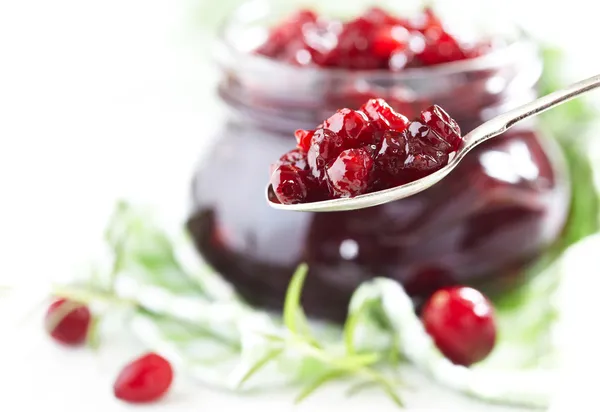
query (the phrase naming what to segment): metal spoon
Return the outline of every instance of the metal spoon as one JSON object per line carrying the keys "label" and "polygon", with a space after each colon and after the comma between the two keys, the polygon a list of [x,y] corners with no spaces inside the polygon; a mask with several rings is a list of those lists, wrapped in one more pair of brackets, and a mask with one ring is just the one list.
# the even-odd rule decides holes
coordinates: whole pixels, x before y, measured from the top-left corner
{"label": "metal spoon", "polygon": [[360,209],[379,205],[408,197],[425,190],[437,183],[447,176],[474,147],[504,132],[520,121],[541,113],[551,108],[566,102],[587,92],[600,87],[600,74],[576,83],[564,89],[554,92],[502,114],[484,123],[469,133],[464,138],[464,144],[458,152],[454,153],[445,167],[425,177],[407,184],[388,189],[349,198],[343,198],[314,202],[287,205],[272,202],[269,197],[270,185],[266,187],[266,196],[270,206],[276,209],[291,211],[316,212],[328,212]]}

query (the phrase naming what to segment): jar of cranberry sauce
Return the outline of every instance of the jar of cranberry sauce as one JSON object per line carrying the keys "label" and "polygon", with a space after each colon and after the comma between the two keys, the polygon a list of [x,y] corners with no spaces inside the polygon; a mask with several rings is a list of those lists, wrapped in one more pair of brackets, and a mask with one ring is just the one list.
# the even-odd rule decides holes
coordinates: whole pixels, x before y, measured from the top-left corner
{"label": "jar of cranberry sauce", "polygon": [[[193,209],[187,224],[195,246],[206,262],[227,279],[250,304],[274,310],[281,309],[291,275],[302,261],[310,265],[302,302],[309,316],[336,321],[344,320],[351,295],[361,283],[375,277],[389,277],[400,282],[418,305],[437,288],[453,284],[468,284],[492,293],[516,286],[521,278],[522,268],[538,256],[560,236],[569,208],[570,191],[561,153],[552,138],[540,134],[534,122],[517,127],[473,150],[455,171],[437,185],[413,197],[368,209],[331,213],[303,213],[274,210],[266,203],[265,192],[271,164],[296,145],[294,130],[314,128],[340,108],[358,109],[370,97],[380,97],[411,119],[431,104],[438,104],[457,120],[464,135],[490,117],[534,98],[542,64],[535,45],[522,35],[476,57],[424,67],[405,67],[401,69],[325,67],[255,54],[268,25],[285,19],[290,9],[261,8],[250,2],[233,14],[223,29],[217,55],[222,74],[218,93],[230,111],[209,154],[202,161],[193,180]],[[289,59],[303,59],[302,54],[294,53]]]}

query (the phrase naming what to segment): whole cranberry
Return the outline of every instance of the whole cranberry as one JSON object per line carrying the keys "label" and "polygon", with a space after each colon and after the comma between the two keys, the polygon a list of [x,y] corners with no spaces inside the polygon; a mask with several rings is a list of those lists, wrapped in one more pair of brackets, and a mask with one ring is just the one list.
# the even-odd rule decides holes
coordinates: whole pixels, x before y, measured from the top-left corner
{"label": "whole cranberry", "polygon": [[271,177],[270,183],[277,198],[282,204],[291,204],[304,202],[306,200],[308,192],[307,183],[307,173],[294,166],[287,164],[283,164],[276,168]]}
{"label": "whole cranberry", "polygon": [[306,154],[302,150],[298,149],[293,149],[283,155],[277,162],[271,165],[270,174],[272,175],[277,168],[282,165],[288,165],[293,166],[301,170],[307,170]]}
{"label": "whole cranberry", "polygon": [[390,178],[394,176],[399,175],[404,166],[406,158],[406,136],[405,132],[401,132],[390,130],[384,133],[379,149],[375,156],[375,167],[377,172],[383,174],[385,178]]}
{"label": "whole cranberry", "polygon": [[379,98],[377,99],[369,99],[366,103],[362,105],[360,110],[365,113],[367,117],[371,120],[376,127],[381,130],[386,130],[390,129],[401,132],[406,129],[409,123],[408,118],[401,114],[396,112],[384,99]]}
{"label": "whole cranberry", "polygon": [[372,53],[378,57],[384,59],[389,59],[393,53],[403,51],[408,48],[411,37],[410,32],[405,27],[398,25],[394,26],[384,26],[376,30],[373,36],[371,47],[372,49]]}
{"label": "whole cranberry", "polygon": [[324,122],[323,127],[341,136],[346,142],[346,148],[349,148],[348,145],[370,139],[373,131],[368,118],[363,112],[345,108],[339,110]]}
{"label": "whole cranberry", "polygon": [[113,389],[115,397],[124,401],[132,403],[139,403],[150,402],[160,399],[169,389],[173,380],[173,370],[171,364],[165,359],[159,355],[154,353],[149,353],[133,361],[124,367],[119,374],[114,384]]}
{"label": "whole cranberry", "polygon": [[62,298],[53,302],[48,309],[45,318],[45,323],[46,329],[52,338],[61,343],[72,346],[81,344],[85,342],[91,320],[91,314],[88,307],[80,303]]}
{"label": "whole cranberry", "polygon": [[329,161],[333,161],[341,152],[344,148],[345,142],[343,138],[338,134],[328,129],[317,129],[312,137],[311,146],[307,154],[307,161],[312,173],[312,176],[321,181],[324,177],[324,170]]}
{"label": "whole cranberry", "polygon": [[496,327],[494,311],[492,304],[485,296],[475,289],[467,287],[452,287],[437,290],[426,303],[422,313],[422,318],[426,331],[433,339],[439,350],[454,364],[469,366],[486,358],[494,348],[496,337]]}
{"label": "whole cranberry", "polygon": [[368,186],[370,176],[373,164],[373,159],[367,150],[361,148],[357,149],[350,149],[343,151],[327,170],[327,175],[333,191],[338,197],[351,197],[364,193]]}
{"label": "whole cranberry", "polygon": [[421,112],[421,120],[436,134],[454,150],[458,149],[462,142],[461,131],[459,126],[455,120],[444,110],[439,105],[433,105]]}

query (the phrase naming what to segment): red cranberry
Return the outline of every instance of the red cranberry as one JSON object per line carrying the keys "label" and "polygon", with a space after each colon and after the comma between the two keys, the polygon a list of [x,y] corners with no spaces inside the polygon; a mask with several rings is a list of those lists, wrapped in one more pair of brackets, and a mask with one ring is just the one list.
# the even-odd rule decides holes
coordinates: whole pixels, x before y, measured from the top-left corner
{"label": "red cranberry", "polygon": [[323,123],[323,128],[336,133],[346,141],[346,147],[356,142],[370,139],[373,131],[368,118],[365,114],[359,111],[355,111],[350,109],[340,109]]}
{"label": "red cranberry", "polygon": [[[287,19],[272,29],[266,42],[257,49],[257,53],[270,57],[279,57],[286,54],[290,55],[288,48],[293,42],[293,40],[301,36],[302,27],[304,24],[316,21],[317,16],[313,11],[307,10],[300,10],[292,15]],[[296,44],[293,48],[297,48]]]}
{"label": "red cranberry", "polygon": [[284,164],[275,169],[271,177],[270,183],[277,198],[282,204],[292,204],[304,202],[307,200],[308,190],[306,173],[294,166],[288,164]]}
{"label": "red cranberry", "polygon": [[313,136],[310,149],[307,154],[307,161],[314,177],[322,180],[325,167],[330,160],[334,160],[344,148],[344,141],[342,137],[336,133],[330,130],[321,128],[316,130]]}
{"label": "red cranberry", "polygon": [[47,311],[45,318],[45,324],[50,336],[57,341],[67,345],[78,345],[85,342],[91,320],[91,314],[88,307],[79,303],[65,299],[58,299],[51,304]]}
{"label": "red cranberry", "polygon": [[328,55],[324,62],[324,66],[337,67],[343,67],[351,69],[362,70],[376,69],[382,67],[385,63],[379,58],[370,54],[370,36],[377,26],[370,21],[360,17],[344,24],[342,30],[338,36],[337,45]]}
{"label": "red cranberry", "polygon": [[383,130],[392,129],[397,131],[401,131],[405,130],[409,123],[408,119],[404,116],[396,112],[382,99],[370,99],[362,106],[360,110],[366,113],[367,116],[379,130]]}
{"label": "red cranberry", "polygon": [[456,121],[450,117],[448,113],[444,111],[439,105],[434,105],[421,112],[421,120],[436,134],[454,150],[458,150],[462,142],[462,140],[460,128]]}
{"label": "red cranberry", "polygon": [[411,36],[410,32],[403,26],[396,25],[394,26],[384,26],[377,30],[374,34],[372,42],[372,51],[374,55],[383,59],[388,59],[396,52],[401,52],[408,48]]}
{"label": "red cranberry", "polygon": [[379,150],[376,155],[375,160],[375,167],[378,172],[384,175],[383,179],[391,179],[395,176],[399,175],[404,167],[407,153],[406,152],[406,136],[405,132],[394,131],[390,130],[385,132],[383,136]]}
{"label": "red cranberry", "polygon": [[298,148],[307,153],[310,148],[314,131],[308,130],[298,129],[300,130],[296,130],[295,135],[297,143]]}
{"label": "red cranberry", "polygon": [[327,169],[327,175],[333,191],[338,197],[350,197],[358,195],[365,192],[369,183],[369,179],[373,164],[373,159],[367,150],[360,148],[356,149],[350,149],[343,151],[331,165]]}
{"label": "red cranberry", "polygon": [[124,401],[132,403],[142,403],[155,401],[162,397],[168,390],[172,384],[173,376],[173,371],[170,363],[161,356],[154,353],[149,353],[135,360],[123,368],[116,380],[113,387],[115,397]]}
{"label": "red cranberry", "polygon": [[420,61],[426,66],[439,64],[462,60],[468,58],[456,39],[448,33],[440,29],[436,28],[425,32],[425,46],[422,52],[417,55]]}
{"label": "red cranberry", "polygon": [[282,165],[286,165],[293,166],[303,171],[309,169],[306,160],[306,154],[302,150],[298,149],[293,149],[285,154],[275,163],[271,166],[270,175],[272,175],[277,168]]}
{"label": "red cranberry", "polygon": [[424,307],[422,317],[425,328],[432,337],[439,350],[452,362],[459,365],[469,366],[486,358],[494,348],[496,337],[496,329],[494,311],[491,303],[485,296],[475,289],[464,287],[452,287],[439,290],[433,294]]}

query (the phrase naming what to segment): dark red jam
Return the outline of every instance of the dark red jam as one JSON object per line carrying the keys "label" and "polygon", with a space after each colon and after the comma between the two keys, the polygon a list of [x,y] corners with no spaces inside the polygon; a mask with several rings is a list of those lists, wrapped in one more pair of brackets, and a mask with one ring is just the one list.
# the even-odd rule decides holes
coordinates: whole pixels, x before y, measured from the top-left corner
{"label": "dark red jam", "polygon": [[446,165],[450,154],[457,151],[462,143],[459,125],[441,107],[434,105],[422,111],[420,117],[411,121],[395,111],[382,99],[370,99],[358,110],[340,109],[314,130],[296,130],[297,147],[286,153],[272,167],[271,185],[274,201],[285,204],[291,204],[354,196],[397,186],[416,180],[432,173]]}
{"label": "dark red jam", "polygon": [[256,53],[298,66],[314,66],[363,70],[386,69],[396,71],[406,68],[430,66],[477,57],[487,53],[492,47],[490,41],[469,42],[461,41],[434,12],[431,8],[425,8],[416,16],[409,18],[395,16],[382,9],[374,7],[354,19],[345,21],[326,18],[308,10],[301,10],[288,17],[271,29],[267,40],[256,49]]}

